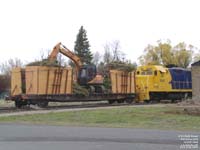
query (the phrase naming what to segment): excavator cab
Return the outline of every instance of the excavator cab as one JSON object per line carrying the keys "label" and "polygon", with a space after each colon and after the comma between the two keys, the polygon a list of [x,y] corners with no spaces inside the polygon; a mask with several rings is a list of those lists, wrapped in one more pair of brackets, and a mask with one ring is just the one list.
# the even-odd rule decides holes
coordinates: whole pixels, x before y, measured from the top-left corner
{"label": "excavator cab", "polygon": [[83,65],[80,69],[79,73],[78,74],[78,79],[77,79],[79,84],[82,85],[87,85],[88,83],[89,82],[95,78],[97,73],[97,70],[95,65]]}

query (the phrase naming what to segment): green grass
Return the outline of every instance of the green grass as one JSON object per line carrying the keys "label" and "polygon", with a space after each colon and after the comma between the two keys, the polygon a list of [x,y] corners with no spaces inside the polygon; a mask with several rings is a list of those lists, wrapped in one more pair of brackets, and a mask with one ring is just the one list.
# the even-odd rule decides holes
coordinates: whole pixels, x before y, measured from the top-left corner
{"label": "green grass", "polygon": [[41,124],[55,125],[78,126],[86,126],[109,127],[113,127],[136,128],[160,129],[175,130],[187,130],[200,131],[200,116],[193,116],[185,114],[180,113],[176,114],[170,112],[175,112],[174,109],[181,109],[179,108],[155,107],[127,107],[123,108],[104,109],[92,110],[86,110],[78,111],[64,112],[54,113],[42,114],[38,114],[19,116],[0,117],[0,123],[2,122],[11,123],[9,122],[16,123]]}
{"label": "green grass", "polygon": [[12,101],[8,101],[1,99],[0,100],[0,107],[14,107],[14,102]]}

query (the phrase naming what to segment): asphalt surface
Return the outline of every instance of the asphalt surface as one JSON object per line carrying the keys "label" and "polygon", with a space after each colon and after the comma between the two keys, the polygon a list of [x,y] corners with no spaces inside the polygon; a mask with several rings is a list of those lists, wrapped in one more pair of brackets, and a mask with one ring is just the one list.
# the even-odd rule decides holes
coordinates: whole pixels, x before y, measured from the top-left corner
{"label": "asphalt surface", "polygon": [[104,128],[82,127],[70,127],[56,126],[34,125],[8,124],[0,124],[0,150],[17,150],[15,149],[24,150],[80,150],[179,150],[181,145],[184,143],[181,141],[180,136],[191,135],[198,137],[198,141],[197,139],[196,142],[200,143],[199,138],[200,132],[190,132],[168,131],[157,130],[135,129],[113,128]]}

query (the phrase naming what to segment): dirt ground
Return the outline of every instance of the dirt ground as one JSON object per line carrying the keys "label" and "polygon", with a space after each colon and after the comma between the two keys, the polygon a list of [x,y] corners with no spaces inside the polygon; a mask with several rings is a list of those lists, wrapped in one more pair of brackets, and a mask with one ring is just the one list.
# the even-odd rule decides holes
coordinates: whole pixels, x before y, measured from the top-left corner
{"label": "dirt ground", "polygon": [[200,116],[200,97],[195,97],[191,99],[188,99],[177,104],[178,106],[183,107],[183,113],[191,115],[196,115]]}

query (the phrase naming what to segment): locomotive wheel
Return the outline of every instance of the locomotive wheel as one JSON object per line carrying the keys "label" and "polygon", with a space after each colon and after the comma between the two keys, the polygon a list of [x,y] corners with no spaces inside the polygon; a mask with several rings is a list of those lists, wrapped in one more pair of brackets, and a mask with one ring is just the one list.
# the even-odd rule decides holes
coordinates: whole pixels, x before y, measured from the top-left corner
{"label": "locomotive wheel", "polygon": [[144,100],[144,103],[148,104],[152,103],[150,101],[152,100]]}

